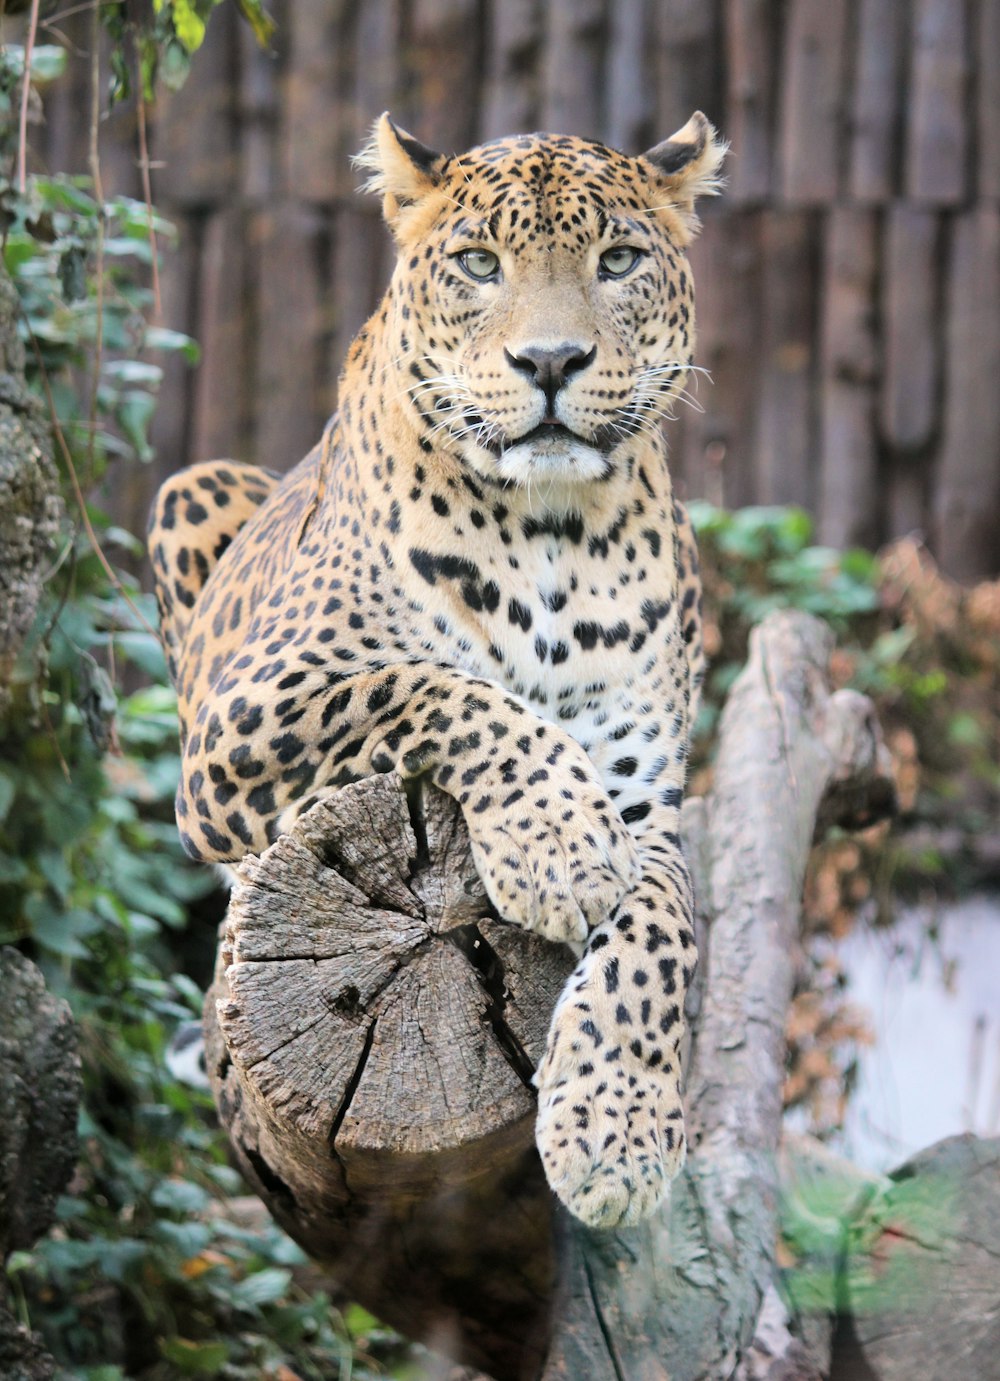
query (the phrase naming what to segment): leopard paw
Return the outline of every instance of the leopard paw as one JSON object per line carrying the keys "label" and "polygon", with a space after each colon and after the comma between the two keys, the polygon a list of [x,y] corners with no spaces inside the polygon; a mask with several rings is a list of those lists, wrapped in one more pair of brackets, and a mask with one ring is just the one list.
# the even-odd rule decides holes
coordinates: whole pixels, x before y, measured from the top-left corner
{"label": "leopard paw", "polygon": [[686,1146],[675,1051],[672,1047],[665,1058],[657,1052],[654,1066],[631,1048],[604,1037],[614,1029],[599,1006],[567,1002],[556,1011],[545,1057],[534,1078],[540,1094],[535,1137],[551,1188],[575,1216],[590,1226],[606,1228],[633,1225],[655,1212],[685,1162]]}
{"label": "leopard paw", "polygon": [[466,813],[475,864],[493,904],[504,918],[555,941],[583,941],[594,928],[607,920],[640,877],[639,861],[631,835],[598,784],[571,806],[553,789],[542,804],[524,799],[493,814]]}

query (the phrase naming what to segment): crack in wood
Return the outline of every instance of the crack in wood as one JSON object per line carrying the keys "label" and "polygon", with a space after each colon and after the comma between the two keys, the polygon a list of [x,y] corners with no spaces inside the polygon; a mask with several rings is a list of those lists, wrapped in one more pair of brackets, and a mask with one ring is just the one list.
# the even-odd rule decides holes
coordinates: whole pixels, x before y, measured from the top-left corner
{"label": "crack in wood", "polygon": [[502,960],[475,925],[457,927],[443,937],[462,953],[472,968],[479,983],[489,1000],[484,1014],[507,1061],[525,1087],[535,1095],[533,1080],[535,1066],[518,1038],[507,1022],[505,1014],[510,992],[506,985],[505,970]]}
{"label": "crack in wood", "polygon": [[334,1156],[339,1160],[336,1145],[336,1138],[350,1107],[351,1103],[363,1076],[374,1041],[378,1021],[377,1017],[371,1021],[367,1032],[364,1045],[355,1068],[347,1085],[342,1099],[335,1114],[328,1137],[328,1143]]}

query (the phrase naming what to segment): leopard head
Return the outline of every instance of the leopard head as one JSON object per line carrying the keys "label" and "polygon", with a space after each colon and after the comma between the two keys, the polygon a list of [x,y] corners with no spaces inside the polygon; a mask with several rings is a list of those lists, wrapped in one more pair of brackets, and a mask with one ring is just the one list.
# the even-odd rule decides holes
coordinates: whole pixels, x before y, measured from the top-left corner
{"label": "leopard head", "polygon": [[577,486],[607,479],[644,434],[654,434],[684,386],[694,350],[693,283],[684,252],[697,230],[696,199],[720,190],[719,169],[726,149],[700,111],[675,135],[636,158],[591,140],[538,133],[489,142],[461,155],[444,156],[422,145],[383,114],[359,163],[369,174],[368,189],[378,192],[399,252],[389,297],[390,376],[422,438],[438,452],[451,452],[479,476],[505,485]]}

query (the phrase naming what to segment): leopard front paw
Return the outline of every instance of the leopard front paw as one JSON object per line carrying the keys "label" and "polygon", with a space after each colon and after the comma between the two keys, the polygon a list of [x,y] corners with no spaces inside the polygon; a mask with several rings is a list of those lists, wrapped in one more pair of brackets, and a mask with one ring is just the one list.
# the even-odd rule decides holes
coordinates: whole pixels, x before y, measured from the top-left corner
{"label": "leopard front paw", "polygon": [[639,861],[632,838],[613,805],[600,795],[598,787],[589,793],[594,799],[569,803],[555,791],[542,807],[525,798],[496,812],[466,813],[475,864],[493,904],[504,918],[555,941],[583,941],[594,928],[609,918],[640,877]]}
{"label": "leopard front paw", "polygon": [[589,1227],[604,1228],[633,1225],[655,1212],[685,1162],[686,1146],[677,1072],[672,1061],[654,1069],[627,1049],[604,1038],[599,1017],[567,1006],[556,1018],[545,1057],[535,1077],[539,1092],[536,1140],[549,1184],[568,1209]]}

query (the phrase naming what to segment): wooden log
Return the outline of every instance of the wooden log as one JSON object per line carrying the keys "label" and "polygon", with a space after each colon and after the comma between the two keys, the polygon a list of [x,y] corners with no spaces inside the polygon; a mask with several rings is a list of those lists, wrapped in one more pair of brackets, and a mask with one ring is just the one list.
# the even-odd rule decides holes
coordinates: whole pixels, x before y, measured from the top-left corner
{"label": "wooden log", "polygon": [[969,134],[966,113],[966,88],[969,78],[967,55],[966,6],[950,0],[914,0],[912,55],[906,139],[906,193],[913,199],[929,205],[957,205],[967,196],[966,167]]}
{"label": "wooden log", "polygon": [[397,776],[369,779],[315,808],[260,860],[247,860],[230,906],[212,1002],[208,1003],[209,1061],[222,1115],[248,1177],[282,1224],[358,1298],[395,1326],[504,1377],[536,1374],[541,1361],[554,1273],[548,1193],[533,1146],[534,1100],[527,1083],[543,1048],[549,1013],[574,961],[569,952],[492,920],[456,805],[436,791],[405,793]]}
{"label": "wooden log", "polygon": [[236,104],[239,128],[239,188],[241,199],[251,203],[261,203],[281,195],[278,131],[282,103],[278,79],[287,60],[286,46],[289,19],[287,0],[269,1],[268,10],[276,25],[270,48],[263,50],[248,22],[240,24],[236,38],[237,77]]}
{"label": "wooden log", "polygon": [[878,228],[874,211],[837,207],[827,218],[820,362],[819,497],[819,539],[833,546],[878,545],[880,513],[875,420],[878,355],[875,323],[878,252]]}
{"label": "wooden log", "polygon": [[818,291],[817,248],[817,222],[810,212],[768,210],[761,215],[761,295],[756,350],[759,355],[755,446],[757,502],[766,503],[793,503],[814,508],[814,388],[816,321]]}
{"label": "wooden log", "polygon": [[326,250],[325,219],[316,207],[287,204],[257,212],[249,222],[247,247],[256,284],[256,316],[252,453],[259,464],[285,472],[311,449],[325,422],[328,399],[321,388],[323,357],[329,345],[325,335],[325,273]]}
{"label": "wooden log", "polygon": [[983,0],[978,9],[978,26],[975,39],[977,110],[977,130],[975,143],[978,156],[976,195],[980,198],[1000,201],[1000,72],[1000,6],[990,0]]}
{"label": "wooden log", "polygon": [[480,120],[479,138],[488,140],[534,129],[539,125],[540,93],[539,65],[542,18],[538,0],[508,0],[503,4],[489,7],[485,51],[485,90]]}
{"label": "wooden log", "polygon": [[605,0],[575,0],[573,5],[557,4],[544,6],[545,27],[542,60],[542,91],[541,114],[542,128],[549,131],[596,137],[600,134],[600,120],[593,94],[603,89],[603,68],[605,25]]}
{"label": "wooden log", "polygon": [[419,785],[407,795],[395,776],[369,779],[316,806],[264,855],[241,866],[205,1011],[209,1077],[240,1166],[276,1217],[367,1308],[500,1381],[587,1377],[589,1381],[727,1375],[751,1337],[774,1267],[784,1029],[806,856],[824,800],[842,824],[856,825],[886,811],[892,794],[870,704],[850,691],[831,694],[825,674],[833,637],[810,616],[785,612],[762,624],[724,716],[713,793],[685,806],[684,831],[697,889],[703,966],[691,994],[694,1040],[687,1085],[692,1152],[665,1212],[635,1229],[597,1234],[555,1212],[532,1143],[531,1071],[541,1052],[551,1007],[573,962],[569,953],[492,918],[475,874],[464,826],[453,802]]}
{"label": "wooden log", "polygon": [[157,164],[157,194],[166,208],[202,209],[222,206],[235,194],[238,178],[235,111],[235,63],[237,14],[234,7],[224,7],[214,15],[201,50],[182,89],[175,93],[160,91],[150,119],[149,138],[151,160]]}
{"label": "wooden log", "polygon": [[330,295],[332,322],[332,342],[329,359],[330,373],[324,386],[328,393],[335,384],[350,344],[377,304],[389,278],[393,256],[390,238],[375,200],[355,198],[352,203],[337,208],[332,227],[330,273]]}
{"label": "wooden log", "polygon": [[608,19],[609,26],[605,108],[602,136],[611,146],[629,152],[638,153],[658,142],[673,130],[662,132],[655,128],[655,106],[651,76],[651,14],[646,0],[619,0],[610,7]]}
{"label": "wooden log", "polygon": [[251,356],[249,282],[246,259],[246,214],[238,207],[213,214],[202,228],[197,279],[197,309],[193,333],[201,348],[201,364],[195,376],[190,439],[192,457],[232,456],[242,460],[251,460],[252,367]]}
{"label": "wooden log", "polygon": [[851,104],[848,189],[854,200],[866,203],[887,203],[897,193],[900,167],[903,79],[905,75],[906,7],[897,0],[860,0],[854,42],[854,79]]}
{"label": "wooden log", "polygon": [[935,552],[943,568],[956,579],[974,579],[997,571],[1000,522],[1000,396],[996,381],[1000,378],[1000,209],[985,207],[955,218],[950,267],[949,309],[946,324],[944,429],[938,469],[934,516]]}
{"label": "wooden log", "polygon": [[885,222],[881,280],[881,307],[883,364],[879,400],[880,433],[887,449],[884,471],[885,515],[888,534],[893,537],[927,529],[929,521],[930,467],[934,442],[940,431],[941,374],[943,347],[940,326],[943,314],[941,262],[941,226],[938,214],[898,202],[889,209]]}
{"label": "wooden log", "polygon": [[409,29],[405,54],[407,67],[407,119],[418,128],[420,139],[432,147],[450,153],[463,151],[476,142],[481,86],[480,49],[478,38],[479,0],[410,0]]}
{"label": "wooden log", "polygon": [[291,197],[321,203],[348,191],[347,155],[357,150],[356,130],[344,138],[344,99],[339,86],[354,69],[354,26],[362,8],[343,0],[331,0],[323,5],[290,3],[284,40],[287,56],[283,84],[283,116],[280,154],[283,186]]}
{"label": "wooden log", "polygon": [[847,23],[847,0],[791,0],[788,12],[780,105],[780,184],[782,196],[790,203],[801,205],[825,205],[835,200],[838,192],[841,136],[845,118]]}
{"label": "wooden log", "polygon": [[704,230],[689,252],[697,296],[697,343],[695,363],[709,370],[710,379],[695,376],[689,386],[705,414],[680,406],[678,421],[666,430],[671,449],[671,468],[684,481],[686,494],[706,497],[722,506],[737,507],[756,501],[753,436],[758,402],[761,271],[760,216],[754,212],[706,215]]}
{"label": "wooden log", "polygon": [[715,125],[722,126],[723,96],[719,57],[722,45],[717,4],[698,0],[655,0],[653,7],[653,66],[656,96],[656,139],[664,138],[684,124],[694,110],[701,109]]}
{"label": "wooden log", "polygon": [[726,0],[724,11],[726,53],[728,60],[728,81],[723,128],[732,145],[727,161],[727,200],[734,205],[759,205],[768,199],[772,181],[776,42],[775,9],[769,0]]}

